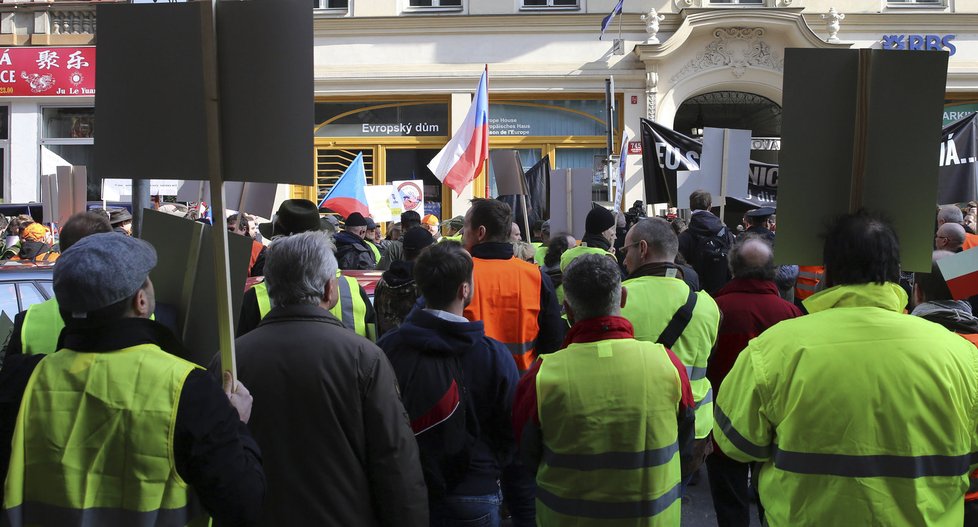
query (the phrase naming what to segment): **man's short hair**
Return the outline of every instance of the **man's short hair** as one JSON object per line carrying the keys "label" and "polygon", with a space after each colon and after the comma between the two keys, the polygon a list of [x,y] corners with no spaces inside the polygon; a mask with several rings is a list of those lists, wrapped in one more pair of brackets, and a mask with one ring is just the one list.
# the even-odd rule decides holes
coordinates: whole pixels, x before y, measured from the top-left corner
{"label": "man's short hair", "polygon": [[417,285],[425,299],[427,307],[434,309],[441,309],[446,307],[454,301],[459,287],[464,283],[472,283],[473,263],[471,257],[458,242],[451,241],[432,244],[424,249],[415,261],[413,274]]}
{"label": "man's short hair", "polygon": [[776,267],[774,263],[773,249],[770,243],[761,236],[753,235],[747,235],[733,245],[729,253],[729,266],[734,278],[774,281],[776,276]]}
{"label": "man's short hair", "polygon": [[495,242],[509,242],[512,224],[512,211],[509,205],[501,201],[481,198],[471,199],[471,209],[470,224],[473,231],[481,226],[486,228],[486,241]]}
{"label": "man's short hair", "polygon": [[955,205],[951,205],[940,205],[937,216],[938,222],[951,223],[963,223],[963,211]]}
{"label": "man's short hair", "polygon": [[592,253],[574,259],[563,273],[563,284],[565,299],[572,309],[575,322],[593,318],[612,315],[619,311],[621,296],[621,273],[614,259],[605,255]]}
{"label": "man's short hair", "polygon": [[891,282],[898,283],[900,276],[900,247],[897,235],[889,221],[877,214],[862,209],[856,213],[843,215],[835,219],[829,226],[825,235],[823,254],[826,284],[829,287],[848,284],[852,285]]}
{"label": "man's short hair", "polygon": [[942,251],[934,251],[932,257],[932,265],[930,273],[914,272],[914,283],[920,290],[926,302],[952,300],[952,295],[938,264],[939,260],[949,256],[953,256],[953,252],[940,250]]}
{"label": "man's short hair", "polygon": [[61,253],[64,252],[82,238],[94,234],[112,232],[112,228],[107,217],[102,212],[88,211],[73,214],[65,223],[60,231],[59,244]]}
{"label": "man's short hair", "polygon": [[412,210],[403,212],[400,216],[401,222],[401,229],[405,232],[412,227],[421,225],[421,217],[419,213]]}
{"label": "man's short hair", "polygon": [[936,235],[946,237],[951,249],[955,250],[961,248],[966,239],[966,232],[964,228],[961,224],[951,222],[947,222],[939,227]]}
{"label": "man's short hair", "polygon": [[[640,219],[632,228],[634,234],[632,242],[637,242],[644,239],[648,245],[651,256],[657,261],[665,261],[670,262],[674,261],[678,252],[678,238],[672,225],[664,219],[656,217]],[[633,247],[628,250],[635,250]]]}
{"label": "man's short hair", "polygon": [[702,189],[691,192],[689,200],[690,206],[690,210],[710,210],[712,203],[712,195],[708,192]]}
{"label": "man's short hair", "polygon": [[329,281],[336,276],[337,263],[333,253],[333,245],[329,235],[320,231],[310,231],[289,236],[277,238],[268,246],[264,274],[269,297],[274,305],[318,305],[322,299]]}

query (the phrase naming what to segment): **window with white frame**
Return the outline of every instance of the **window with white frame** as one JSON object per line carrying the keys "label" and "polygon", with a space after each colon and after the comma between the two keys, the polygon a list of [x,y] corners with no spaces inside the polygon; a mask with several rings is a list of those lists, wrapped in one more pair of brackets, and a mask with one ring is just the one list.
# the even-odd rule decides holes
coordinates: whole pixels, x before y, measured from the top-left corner
{"label": "window with white frame", "polygon": [[93,107],[42,107],[41,118],[41,136],[40,143],[41,174],[54,174],[56,165],[87,166],[87,200],[101,200],[101,180],[93,170],[95,127],[95,111]]}
{"label": "window with white frame", "polygon": [[887,5],[908,6],[928,6],[926,7],[943,6],[944,4],[944,0],[887,0]]}
{"label": "window with white frame", "polygon": [[710,5],[759,5],[763,6],[767,4],[765,0],[710,0]]}
{"label": "window with white frame", "polygon": [[579,0],[523,0],[523,8],[575,8],[579,7]]}
{"label": "window with white frame", "polygon": [[409,8],[462,8],[462,0],[409,0]]}
{"label": "window with white frame", "polygon": [[314,0],[314,8],[325,9],[340,11],[347,11],[349,7],[349,0]]}

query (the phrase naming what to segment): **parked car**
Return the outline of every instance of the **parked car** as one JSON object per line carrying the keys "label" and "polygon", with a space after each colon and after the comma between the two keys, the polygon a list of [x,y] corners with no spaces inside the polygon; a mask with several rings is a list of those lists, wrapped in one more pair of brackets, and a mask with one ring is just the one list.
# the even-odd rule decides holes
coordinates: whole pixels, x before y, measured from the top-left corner
{"label": "parked car", "polygon": [[41,263],[9,261],[0,264],[0,310],[12,320],[16,314],[26,309],[33,304],[42,302],[54,296],[53,289],[53,263]]}

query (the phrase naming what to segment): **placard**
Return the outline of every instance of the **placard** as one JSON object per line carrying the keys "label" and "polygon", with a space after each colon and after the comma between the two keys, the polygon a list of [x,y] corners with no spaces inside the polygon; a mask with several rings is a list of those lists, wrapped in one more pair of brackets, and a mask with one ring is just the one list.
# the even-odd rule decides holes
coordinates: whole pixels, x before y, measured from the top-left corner
{"label": "placard", "polygon": [[369,185],[364,188],[371,217],[376,223],[392,221],[393,217],[391,209],[391,196],[394,190],[393,185]]}
{"label": "placard", "polygon": [[396,190],[403,209],[402,212],[407,211],[417,211],[423,218],[424,214],[424,185],[423,180],[408,180],[404,181],[392,181],[391,183]]}
{"label": "placard", "polygon": [[895,53],[878,50],[788,49],[785,54],[783,123],[778,206],[778,250],[775,256],[777,264],[821,265],[823,240],[819,237],[831,218],[863,208],[885,214],[893,223],[900,240],[903,270],[930,272],[938,169],[934,162],[935,146],[940,142],[948,56],[946,52],[914,53]]}

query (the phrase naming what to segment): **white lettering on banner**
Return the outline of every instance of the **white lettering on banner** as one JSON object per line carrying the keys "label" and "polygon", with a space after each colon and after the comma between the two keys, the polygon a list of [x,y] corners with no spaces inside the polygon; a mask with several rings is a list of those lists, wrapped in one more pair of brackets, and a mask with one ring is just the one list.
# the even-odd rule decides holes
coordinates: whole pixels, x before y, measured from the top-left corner
{"label": "white lettering on banner", "polygon": [[420,133],[440,132],[440,125],[426,122],[421,122],[416,125],[412,123],[380,124],[375,124],[363,123],[361,126],[361,132],[366,135],[389,135],[408,136],[415,132]]}
{"label": "white lettering on banner", "polygon": [[685,160],[688,166],[687,170],[698,170],[699,166],[698,162],[700,153],[693,151],[687,152],[685,157],[678,148],[670,144],[660,142],[657,146],[657,155],[660,166],[664,166],[670,170],[675,170],[680,166],[681,160]]}
{"label": "white lettering on banner", "polygon": [[756,165],[751,167],[750,171],[749,178],[751,184],[763,187],[769,187],[776,188],[778,184],[778,166],[762,166]]}
{"label": "white lettering on banner", "polygon": [[81,69],[81,67],[85,67],[89,66],[89,64],[82,55],[82,51],[76,51],[70,54],[67,63],[67,69]]}
{"label": "white lettering on banner", "polygon": [[947,140],[941,144],[939,167],[965,164],[977,162],[975,157],[965,158],[960,157],[957,151],[955,142],[953,140],[953,134],[948,136]]}
{"label": "white lettering on banner", "polygon": [[494,118],[490,117],[489,122],[489,130],[491,135],[506,136],[530,136],[531,125],[521,123],[515,118]]}
{"label": "white lettering on banner", "polygon": [[16,80],[15,70],[2,70],[0,73],[0,83],[14,83]]}
{"label": "white lettering on banner", "polygon": [[12,64],[11,59],[9,55],[9,49],[4,49],[3,53],[0,56],[0,65],[10,65]]}
{"label": "white lettering on banner", "polygon": [[965,117],[971,115],[976,112],[973,110],[968,111],[945,111],[943,117],[944,121],[956,121]]}
{"label": "white lettering on banner", "polygon": [[53,67],[60,67],[58,63],[59,56],[57,52],[52,50],[39,51],[36,62],[39,69],[49,69]]}

